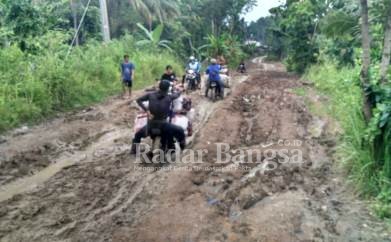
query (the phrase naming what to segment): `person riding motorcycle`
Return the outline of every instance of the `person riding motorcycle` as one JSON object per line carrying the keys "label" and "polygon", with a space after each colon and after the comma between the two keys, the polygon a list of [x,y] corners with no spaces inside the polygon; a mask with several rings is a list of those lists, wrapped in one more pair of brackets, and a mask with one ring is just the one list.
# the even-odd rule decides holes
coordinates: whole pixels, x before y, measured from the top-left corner
{"label": "person riding motorcycle", "polygon": [[247,71],[244,61],[242,60],[239,65],[237,69],[237,71],[241,73],[245,73]]}
{"label": "person riding motorcycle", "polygon": [[[201,65],[199,61],[193,56],[192,55],[189,59],[189,61],[186,67],[186,73],[189,70],[193,70],[196,74],[196,80],[198,85],[200,84],[201,80]],[[184,76],[182,82],[183,85],[187,76]]]}
{"label": "person riding motorcycle", "polygon": [[[165,151],[174,147],[173,141],[174,137],[178,142],[182,151],[185,147],[186,142],[185,137],[185,131],[180,127],[171,123],[167,120],[170,118],[172,104],[173,100],[177,99],[181,95],[180,93],[168,94],[171,83],[167,80],[162,80],[159,85],[159,90],[145,95],[137,99],[137,103],[144,111],[148,113],[149,123],[135,134],[131,150],[131,154],[136,154],[137,148],[141,142],[141,138],[146,138],[151,132],[151,126],[158,125],[161,130],[161,148]],[[148,101],[149,103],[148,107],[143,103]]]}
{"label": "person riding motorcycle", "polygon": [[220,74],[221,66],[218,64],[216,59],[211,59],[211,63],[207,69],[206,72],[207,75],[209,75],[208,81],[207,83],[205,96],[208,97],[209,87],[211,82],[215,82],[219,91],[219,96],[220,94],[221,98],[224,98],[224,84],[221,78]]}

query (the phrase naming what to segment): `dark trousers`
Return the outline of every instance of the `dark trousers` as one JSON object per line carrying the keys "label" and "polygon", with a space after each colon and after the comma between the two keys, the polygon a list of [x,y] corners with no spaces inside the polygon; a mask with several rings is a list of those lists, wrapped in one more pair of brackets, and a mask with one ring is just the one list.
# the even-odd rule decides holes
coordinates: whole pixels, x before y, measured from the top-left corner
{"label": "dark trousers", "polygon": [[197,73],[196,77],[197,85],[196,83],[197,87],[200,87],[201,81],[201,73]]}
{"label": "dark trousers", "polygon": [[[184,130],[180,127],[176,125],[169,123],[164,123],[162,127],[161,146],[163,150],[175,149],[175,140],[181,145],[181,149],[183,145],[184,147],[185,141],[186,139]],[[148,125],[146,125],[146,126],[139,130],[135,135],[133,141],[133,145],[140,144],[142,139],[142,138],[146,138],[149,134],[148,129]]]}
{"label": "dark trousers", "polygon": [[[220,81],[213,81],[216,82],[217,89],[218,91],[218,96],[219,94],[221,98],[224,98],[224,83],[221,79]],[[208,78],[206,85],[205,96],[208,97],[208,95],[210,87],[210,82],[211,82]]]}

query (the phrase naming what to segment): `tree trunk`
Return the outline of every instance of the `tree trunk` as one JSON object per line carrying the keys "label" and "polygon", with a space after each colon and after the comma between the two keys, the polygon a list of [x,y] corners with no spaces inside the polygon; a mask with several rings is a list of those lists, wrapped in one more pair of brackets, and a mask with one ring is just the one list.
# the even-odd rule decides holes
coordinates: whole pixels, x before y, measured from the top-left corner
{"label": "tree trunk", "polygon": [[211,21],[212,34],[215,35],[216,35],[215,26],[215,22],[213,17]]}
{"label": "tree trunk", "polygon": [[[73,18],[73,22],[75,33],[76,33],[78,28],[78,24],[76,8],[76,3],[73,2],[73,0],[70,0],[71,10]],[[78,46],[79,44],[79,37],[77,36],[75,41],[75,45]]]}
{"label": "tree trunk", "polygon": [[366,121],[368,122],[372,116],[371,107],[364,89],[369,83],[369,70],[371,62],[370,51],[370,42],[371,42],[369,30],[368,4],[367,0],[360,0],[361,6],[361,21],[362,43],[362,47],[363,51],[362,62],[361,79],[361,83],[363,90],[363,97],[364,101],[363,106],[363,111]]}
{"label": "tree trunk", "polygon": [[391,48],[391,7],[388,8],[388,12],[387,19],[385,29],[385,34],[382,59],[380,70],[380,74],[381,82],[384,83],[387,81],[387,73],[389,66],[390,62]]}
{"label": "tree trunk", "polygon": [[149,20],[148,18],[148,28],[151,33],[153,31],[152,27],[153,29],[153,23],[152,16]]}
{"label": "tree trunk", "polygon": [[362,62],[363,60],[362,66],[362,70],[361,74],[364,82],[368,82],[369,68],[371,63],[370,56],[370,39],[369,28],[368,11],[368,7],[367,0],[360,0],[361,4],[361,18],[362,24],[361,22],[362,40],[362,47],[363,51]]}

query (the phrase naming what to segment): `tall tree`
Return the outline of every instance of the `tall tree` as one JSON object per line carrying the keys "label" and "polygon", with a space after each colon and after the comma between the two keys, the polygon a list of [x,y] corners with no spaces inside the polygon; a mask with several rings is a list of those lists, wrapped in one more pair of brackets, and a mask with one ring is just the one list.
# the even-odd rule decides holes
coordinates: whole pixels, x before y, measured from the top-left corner
{"label": "tall tree", "polygon": [[390,62],[391,48],[391,4],[388,4],[387,18],[385,28],[385,33],[383,49],[382,60],[380,68],[380,74],[381,82],[383,83],[387,81],[387,73],[389,66]]}
{"label": "tall tree", "polygon": [[[316,62],[319,49],[314,37],[318,30],[317,26],[320,18],[325,11],[327,5],[321,4],[321,1],[301,0],[303,1],[291,0],[284,5],[271,9],[270,12],[275,24],[271,27],[273,32],[275,32],[274,36],[278,39],[282,39],[283,45],[278,47],[283,49],[285,55],[287,55],[286,60],[288,70],[300,73],[304,72],[308,66]],[[272,48],[275,48],[275,43],[271,43]],[[270,41],[274,42],[274,38]]]}
{"label": "tall tree", "polygon": [[371,39],[370,41],[369,24],[368,8],[368,4],[367,0],[360,0],[361,8],[361,21],[362,43],[362,47],[363,51],[362,60],[362,67],[361,76],[364,84],[368,83],[369,75],[369,70],[371,62],[370,55],[370,45]]}
{"label": "tall tree", "polygon": [[[371,44],[369,29],[368,5],[367,0],[360,0],[361,10],[361,21],[362,43],[362,47],[363,51],[362,60],[361,81],[364,90],[369,84],[369,70],[371,62],[370,49],[370,42]],[[363,112],[367,121],[369,121],[372,115],[371,112],[371,107],[366,94],[363,90],[363,96],[364,100],[363,107]]]}
{"label": "tall tree", "polygon": [[[72,14],[73,22],[73,26],[75,33],[77,32],[78,24],[78,19],[76,9],[76,3],[74,3],[74,0],[70,0],[70,6]],[[80,37],[76,36],[75,45],[78,46],[79,44],[79,38]]]}

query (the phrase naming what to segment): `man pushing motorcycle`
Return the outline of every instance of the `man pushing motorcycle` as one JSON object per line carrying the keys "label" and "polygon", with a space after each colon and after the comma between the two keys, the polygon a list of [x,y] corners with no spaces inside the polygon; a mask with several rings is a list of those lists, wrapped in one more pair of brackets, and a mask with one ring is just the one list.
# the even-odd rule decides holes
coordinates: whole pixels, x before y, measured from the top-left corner
{"label": "man pushing motorcycle", "polygon": [[[171,113],[172,102],[182,94],[178,92],[179,93],[168,94],[171,83],[167,80],[162,80],[159,85],[159,90],[145,95],[137,99],[137,103],[144,111],[148,113],[148,124],[137,132],[134,137],[131,152],[132,154],[136,154],[137,150],[142,138],[145,138],[150,135],[152,139],[156,136],[161,136],[161,149],[164,151],[175,148],[173,146],[174,137],[177,141],[183,151],[186,144],[185,135],[185,131],[180,127],[169,122],[169,120]],[[144,104],[148,101],[148,107]]]}
{"label": "man pushing motorcycle", "polygon": [[211,62],[206,71],[206,74],[209,75],[208,81],[207,82],[205,96],[208,97],[208,93],[210,88],[210,84],[214,82],[216,84],[219,91],[220,92],[218,92],[221,98],[224,98],[224,83],[221,78],[220,73],[221,67],[218,63],[216,59],[212,58],[210,62]]}

